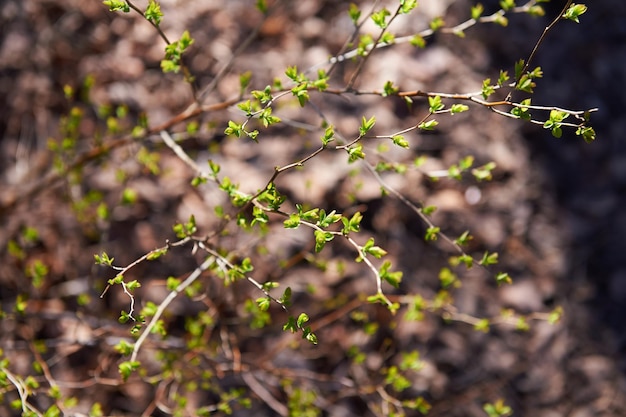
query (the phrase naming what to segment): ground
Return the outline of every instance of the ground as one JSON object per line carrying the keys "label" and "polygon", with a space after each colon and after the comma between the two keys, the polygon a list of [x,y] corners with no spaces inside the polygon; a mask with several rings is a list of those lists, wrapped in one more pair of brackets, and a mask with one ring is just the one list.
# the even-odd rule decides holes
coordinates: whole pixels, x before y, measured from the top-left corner
{"label": "ground", "polygon": [[[220,413],[228,403],[237,415],[300,415],[312,403],[322,416],[388,415],[400,400],[422,397],[431,405],[429,416],[483,416],[483,404],[503,399],[520,416],[619,416],[625,413],[623,361],[623,301],[626,296],[621,238],[625,225],[620,193],[624,181],[620,84],[626,67],[618,60],[625,36],[620,26],[625,6],[618,1],[592,4],[579,25],[562,21],[546,38],[534,60],[545,71],[532,102],[574,109],[601,108],[593,117],[599,140],[587,145],[570,130],[557,140],[540,127],[504,117],[472,103],[467,113],[441,116],[435,132],[407,132],[408,150],[376,137],[410,128],[428,112],[427,100],[417,97],[411,107],[398,97],[311,92],[311,103],[302,109],[294,99],[277,99],[273,111],[283,122],[268,128],[252,123],[260,132],[258,141],[224,135],[228,120],[243,122],[246,115],[230,103],[238,102],[240,74],[252,72],[250,89],[262,90],[294,64],[300,70],[332,69],[331,90],[347,85],[358,67],[358,60],[329,65],[328,56],[337,56],[353,33],[347,2],[314,0],[280,3],[265,22],[252,1],[163,1],[163,32],[171,42],[188,30],[195,41],[183,60],[195,78],[191,89],[180,74],[161,72],[165,42],[154,28],[136,13],[109,12],[102,3],[50,1],[5,2],[0,8],[3,43],[0,50],[1,224],[0,302],[2,309],[0,348],[12,375],[35,375],[43,393],[28,400],[41,411],[52,405],[47,389],[54,386],[77,403],[61,405],[66,415],[85,413],[98,401],[104,415],[193,415],[198,406]],[[365,215],[356,242],[362,246],[369,237],[388,251],[387,259],[404,275],[399,288],[384,287],[391,300],[405,302],[408,295],[434,299],[441,288],[439,273],[457,251],[442,238],[426,243],[423,218],[396,195],[418,206],[438,206],[430,220],[453,238],[469,229],[474,238],[464,251],[479,259],[485,251],[500,253],[498,267],[455,269],[462,285],[450,291],[455,303],[411,321],[405,304],[394,317],[383,305],[370,305],[363,299],[376,292],[376,278],[346,239],[337,238],[316,254],[312,229],[285,229],[281,215],[271,213],[265,231],[244,232],[215,211],[237,214],[225,192],[213,182],[190,186],[197,173],[168,147],[156,126],[164,126],[203,171],[209,172],[208,159],[219,165],[222,184],[226,176],[251,195],[264,188],[277,169],[307,158],[319,147],[323,120],[335,126],[337,145],[357,138],[362,117],[377,119],[364,148],[367,163],[401,162],[408,171],[372,174],[365,164],[348,163],[346,150],[331,148],[277,175],[275,186],[287,199],[281,210],[293,213],[296,204]],[[171,227],[194,215],[199,235],[212,235],[205,243],[235,263],[249,256],[255,269],[248,275],[259,283],[278,281],[277,298],[288,285],[294,295],[288,313],[274,303],[270,309],[271,323],[259,330],[253,301],[264,294],[246,279],[226,286],[218,268],[203,272],[193,296],[180,295],[166,310],[168,338],[150,337],[138,355],[146,372],[123,381],[117,367],[125,358],[113,347],[130,338],[131,322],[119,323],[120,310],[128,311],[131,299],[117,285],[102,293],[115,270],[94,264],[94,255],[106,252],[124,267],[152,250],[177,240]],[[511,15],[508,28],[488,23],[467,29],[465,37],[438,33],[422,50],[405,43],[374,51],[353,85],[357,91],[381,90],[389,79],[403,91],[471,92],[527,54],[561,5],[550,3],[545,18]],[[135,294],[138,311],[167,297],[167,277],[186,278],[207,255],[190,244],[170,248],[168,255],[130,268],[124,278],[142,283]],[[433,18],[442,15],[447,27],[467,20],[470,4],[464,1],[422,1],[416,12],[393,23],[392,30],[399,37],[426,29]],[[430,178],[470,154],[476,167],[492,161],[497,165],[492,182]],[[315,346],[281,329],[288,316],[306,311],[319,343]],[[410,353],[418,351],[421,369],[403,372],[411,385],[407,390],[393,389],[389,375]],[[191,105],[195,93],[210,109],[192,118],[198,129],[175,119]],[[8,405],[18,397],[13,383],[1,388],[0,415],[20,415]],[[500,317],[503,308],[528,318],[529,329],[521,332]],[[493,319],[489,333],[473,330],[474,317]],[[145,118],[152,134],[132,136],[126,133]],[[498,286],[493,278],[501,270],[509,271],[515,283]],[[56,154],[49,147],[73,135],[79,139]],[[544,320],[558,306],[565,312],[557,325]],[[70,127],[72,107],[81,110],[76,131]],[[250,410],[233,399],[240,394],[253,402]],[[486,14],[497,9],[496,2],[484,2]],[[415,157],[425,157],[425,164],[415,169]],[[59,166],[75,166],[59,177]],[[377,34],[370,22],[361,31]],[[37,268],[48,268],[37,283]],[[366,13],[373,5],[357,2]],[[33,361],[44,369],[32,371]]]}

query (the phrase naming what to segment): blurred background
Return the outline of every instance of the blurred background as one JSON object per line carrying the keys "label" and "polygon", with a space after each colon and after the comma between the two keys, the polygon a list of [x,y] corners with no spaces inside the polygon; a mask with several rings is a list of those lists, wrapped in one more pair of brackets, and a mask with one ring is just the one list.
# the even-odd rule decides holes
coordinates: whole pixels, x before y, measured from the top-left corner
{"label": "blurred background", "polygon": [[[392,177],[391,182],[408,198],[442,207],[436,219],[453,234],[470,227],[477,238],[472,251],[497,250],[517,282],[509,289],[493,287],[483,275],[471,273],[456,302],[468,314],[490,314],[504,306],[527,312],[563,306],[566,315],[557,331],[538,326],[526,334],[495,330],[486,336],[433,319],[416,328],[399,325],[358,346],[372,358],[367,372],[394,359],[393,353],[416,347],[429,365],[413,382],[415,393],[422,394],[433,404],[431,415],[482,416],[481,403],[503,397],[520,416],[619,416],[625,414],[626,330],[626,193],[625,118],[621,116],[626,69],[626,4],[617,0],[590,3],[579,24],[560,22],[547,36],[533,62],[544,70],[532,103],[575,109],[599,108],[591,118],[599,139],[588,145],[568,130],[559,140],[540,127],[498,117],[479,107],[453,120],[444,118],[437,133],[412,137],[412,154],[393,156],[408,162],[417,155],[428,156],[432,168],[444,168],[469,152],[482,161],[495,160],[499,167],[494,182],[480,186],[481,203],[470,205],[465,197],[468,184],[432,184],[417,176],[414,183]],[[121,130],[129,129],[145,115],[151,126],[166,122],[192,103],[192,91],[179,75],[161,73],[164,44],[150,24],[133,14],[110,13],[99,1],[8,0],[0,3],[0,255],[0,303],[7,316],[1,320],[0,349],[24,375],[33,361],[32,342],[40,340],[49,347],[44,357],[58,380],[83,402],[100,401],[110,415],[166,414],[154,404],[159,390],[139,382],[119,385],[112,341],[128,334],[117,322],[118,311],[127,307],[128,298],[118,293],[98,298],[111,272],[93,266],[93,254],[106,250],[124,265],[171,238],[171,225],[196,212],[200,228],[208,231],[218,223],[209,210],[222,196],[211,190],[190,191],[191,172],[153,138],[141,144],[131,143],[111,152],[107,162],[98,159],[22,201],[18,197],[49,172],[54,160],[48,145],[62,136],[59,125],[77,101],[84,112],[78,133],[81,140],[66,156],[69,162],[100,140],[118,140],[122,135],[101,135],[107,127],[105,109],[125,108]],[[527,56],[546,25],[562,10],[563,0],[545,3],[546,16],[536,19],[523,14],[509,16],[509,26],[479,25],[466,31],[466,39],[437,34],[423,51],[397,46],[377,52],[366,66],[356,88],[379,89],[390,78],[405,90],[463,92],[479,90],[481,81]],[[423,227],[406,208],[378,197],[378,183],[351,194],[355,183],[337,157],[326,155],[312,162],[309,171],[286,174],[281,185],[291,200],[350,210],[367,206],[365,229],[394,254],[394,265],[406,272],[403,290],[435,293],[438,271],[448,258],[445,250],[423,244]],[[261,89],[292,64],[307,69],[339,51],[352,31],[345,1],[308,0],[282,3],[206,101],[217,104],[237,96],[239,73],[253,71],[252,87]],[[298,128],[272,130],[261,148],[228,140],[223,134],[226,121],[242,116],[232,109],[205,115],[198,120],[205,128],[185,141],[185,149],[203,164],[210,155],[250,191],[263,186],[275,166],[302,157],[320,117],[286,105],[277,114]],[[208,85],[261,18],[252,1],[169,1],[162,1],[165,33],[174,40],[187,28],[196,42],[186,58],[198,88]],[[301,290],[295,301],[313,308],[327,298],[371,292],[373,283],[359,268],[340,275],[313,271],[297,257],[309,250],[310,235],[281,235],[270,242],[234,237],[219,244],[244,254],[261,241],[274,257],[255,271]],[[380,135],[406,128],[425,108],[407,109],[401,101],[319,97],[313,99],[344,135],[354,134],[362,117],[376,115]],[[243,355],[269,357],[274,340],[281,340],[280,325],[270,333],[247,332],[222,323],[242,317],[243,294],[259,295],[247,287],[239,298],[209,280],[207,287],[223,298],[201,306],[178,305],[170,322],[184,328],[185,318],[205,308],[239,339]],[[337,321],[323,334],[327,347],[295,354],[285,348],[268,367],[291,369],[298,360],[306,370],[338,379],[351,375],[337,348],[357,344],[357,320]],[[420,1],[417,11],[391,28],[399,34],[411,34],[426,27],[431,18],[442,15],[448,26],[467,20],[471,3],[463,0]],[[143,300],[163,297],[163,279],[192,271],[197,261],[183,250],[172,260],[138,267],[133,279],[144,279]],[[349,395],[323,404],[324,416],[374,412],[365,396]],[[148,162],[135,162],[142,149],[160,154],[161,176],[152,175]],[[45,285],[32,289],[33,266],[39,261],[48,267]],[[29,294],[28,315],[15,320],[10,313],[25,294]],[[334,72],[333,84],[344,85],[355,65],[348,63]],[[326,261],[354,258],[345,247],[328,252]],[[98,217],[98,201],[115,208],[105,222]],[[369,316],[388,324],[392,319],[375,309],[365,310]],[[310,281],[319,286],[316,296],[306,295],[303,289]],[[277,410],[267,405],[250,415],[276,415]],[[119,204],[128,189],[136,191],[132,204]],[[287,258],[297,267],[284,272],[278,265]],[[486,12],[497,10],[498,1],[483,1]],[[235,376],[223,383],[227,387],[245,385]],[[74,100],[64,96],[64,86],[74,87]],[[115,167],[123,167],[124,179],[116,178]],[[219,363],[230,363],[223,351]],[[366,11],[371,3],[357,1]],[[0,401],[0,412],[11,412]]]}

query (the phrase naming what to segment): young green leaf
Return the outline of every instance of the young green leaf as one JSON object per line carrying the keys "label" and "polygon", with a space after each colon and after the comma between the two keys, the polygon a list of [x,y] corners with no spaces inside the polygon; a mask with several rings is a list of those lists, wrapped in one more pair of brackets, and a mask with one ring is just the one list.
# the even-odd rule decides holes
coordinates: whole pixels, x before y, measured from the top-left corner
{"label": "young green leaf", "polygon": [[256,302],[258,306],[261,311],[267,311],[269,308],[271,303],[271,299],[268,297],[260,297],[262,298],[257,298]]}
{"label": "young green leaf", "polygon": [[305,313],[301,313],[296,321],[297,327],[302,328],[305,323],[309,321],[309,318],[307,314]]}
{"label": "young green leaf", "polygon": [[477,20],[480,18],[484,11],[484,8],[482,4],[480,3],[479,3],[474,6],[472,6],[471,11],[471,18],[475,20]]}
{"label": "young green leaf", "polygon": [[154,250],[147,255],[146,259],[150,261],[151,260],[155,260],[166,254],[168,250],[167,248],[163,248],[163,249]]}
{"label": "young green leaf", "polygon": [[540,5],[531,5],[527,11],[528,14],[534,17],[541,17],[545,15],[545,9]]}
{"label": "young green leaf", "polygon": [[418,126],[419,129],[428,131],[433,130],[434,130],[438,123],[435,119],[420,123]]}
{"label": "young green leaf", "polygon": [[428,97],[429,107],[429,112],[434,113],[445,108],[445,106],[442,102],[441,97],[437,95],[437,96],[432,97]]}
{"label": "young green leaf", "polygon": [[400,12],[402,14],[407,14],[411,12],[417,5],[417,0],[400,0],[401,7]]}
{"label": "young green leaf", "polygon": [[298,76],[298,71],[297,66],[291,66],[287,68],[285,72],[285,75],[292,80],[292,81],[297,82],[299,81]]}
{"label": "young green leaf", "polygon": [[238,138],[242,136],[243,128],[241,124],[238,124],[231,120],[232,121],[228,121],[228,126],[225,130],[224,133],[228,136],[234,135]]}
{"label": "young green leaf", "polygon": [[482,258],[479,262],[480,265],[485,266],[496,264],[498,263],[498,253],[496,252],[490,253],[486,251],[483,256]]}
{"label": "young green leaf", "polygon": [[411,38],[410,43],[411,45],[422,49],[426,47],[426,42],[424,38],[422,36],[418,35],[415,35]]}
{"label": "young green leaf", "polygon": [[375,125],[376,121],[375,115],[374,117],[373,115],[370,119],[366,119],[363,115],[361,126],[359,128],[359,132],[360,136],[365,136],[372,128]]}
{"label": "young green leaf", "polygon": [[497,86],[503,86],[509,79],[510,78],[507,71],[500,70],[499,76],[497,84],[499,85]]}
{"label": "young green leaf", "polygon": [[382,97],[386,97],[397,94],[399,90],[399,88],[395,86],[394,85],[392,81],[387,81],[384,86],[383,88],[383,92]]}
{"label": "young green leaf", "polygon": [[387,253],[386,251],[378,246],[375,246],[374,243],[375,243],[374,238],[370,238],[363,247],[362,250],[365,253],[372,255],[376,258],[380,258],[386,255]]}
{"label": "young green leaf", "polygon": [[471,174],[479,181],[490,181],[492,178],[492,171],[496,168],[496,164],[494,162],[490,162],[482,166],[471,170]]}
{"label": "young green leaf", "polygon": [[321,209],[319,212],[319,216],[318,218],[317,225],[323,228],[325,228],[329,226],[334,223],[338,222],[343,217],[339,214],[337,214],[335,210],[331,211],[330,213],[326,214],[325,210]]}
{"label": "young green leaf", "polygon": [[429,26],[432,31],[435,32],[444,26],[445,24],[444,20],[440,17],[435,17],[429,24]]}
{"label": "young green leaf", "polygon": [[327,242],[331,241],[334,237],[332,233],[319,230],[315,230],[314,234],[315,238],[315,250],[316,252],[320,252],[324,247]]}
{"label": "young green leaf", "polygon": [[548,321],[550,324],[554,324],[558,323],[561,319],[563,314],[563,307],[559,306],[549,313]]}
{"label": "young green leaf", "polygon": [[428,228],[425,235],[425,240],[428,241],[436,241],[440,232],[440,228],[435,226],[430,226],[432,227],[428,227]]}
{"label": "young green leaf", "polygon": [[564,12],[563,18],[579,23],[579,21],[578,17],[583,14],[587,11],[587,7],[583,4],[578,4],[573,3],[569,7],[565,13]]}
{"label": "young green leaf", "polygon": [[119,372],[122,377],[123,381],[127,381],[131,373],[139,368],[140,364],[138,361],[124,361],[126,362],[122,362],[119,366]]}
{"label": "young green leaf", "polygon": [[307,327],[301,330],[304,332],[302,337],[311,343],[315,345],[319,342],[316,335],[312,332],[310,327]]}
{"label": "young green leaf", "polygon": [[325,147],[331,142],[334,140],[334,127],[331,125],[326,128],[326,129],[321,139],[322,141],[322,145]]}
{"label": "young green leaf", "polygon": [[503,272],[496,274],[496,283],[497,281],[498,285],[505,284],[512,284],[512,279],[509,275],[508,273]]}
{"label": "young green leaf", "polygon": [[595,140],[596,136],[594,129],[592,127],[580,126],[582,127],[578,127],[576,131],[576,135],[582,136],[586,143],[590,143]]}
{"label": "young green leaf", "polygon": [[440,270],[439,274],[439,278],[442,288],[447,289],[451,287],[457,288],[456,287],[460,286],[460,281],[458,281],[457,277],[449,268],[445,267]]}
{"label": "young green leaf", "polygon": [[562,134],[562,130],[561,127],[563,120],[569,117],[569,113],[563,111],[555,110],[551,110],[550,114],[550,118],[544,123],[544,128],[551,129],[553,136],[557,138],[560,138]]}
{"label": "young green leaf", "polygon": [[401,135],[395,135],[391,138],[394,144],[403,148],[407,149],[409,148],[409,144],[407,140]]}
{"label": "young green leaf", "polygon": [[378,271],[382,280],[387,282],[393,286],[393,287],[398,288],[403,276],[403,271],[398,271],[392,272],[390,271],[391,265],[391,261],[385,261]]}
{"label": "young green leaf", "polygon": [[484,333],[488,333],[490,328],[490,324],[489,319],[483,318],[474,324],[474,330],[476,330]]}
{"label": "young green leaf", "polygon": [[495,93],[495,89],[491,84],[491,80],[492,79],[488,78],[484,80],[483,80],[481,93],[483,98],[486,99],[491,95]]}
{"label": "young green leaf", "polygon": [[514,8],[515,6],[515,1],[513,0],[501,0],[500,2],[500,6],[504,11],[508,11]]}
{"label": "young green leaf", "polygon": [[524,69],[525,65],[525,60],[523,59],[519,59],[521,60],[516,61],[515,66],[515,70],[514,68],[515,74],[515,78],[518,79],[521,77],[521,74]]}
{"label": "young green leaf", "polygon": [[268,127],[273,124],[279,123],[282,120],[278,117],[274,116],[271,115],[272,111],[272,107],[267,107],[260,113],[259,118],[262,122],[263,126],[267,128]]}
{"label": "young green leaf", "polygon": [[470,255],[464,254],[458,257],[458,259],[459,263],[463,263],[466,267],[467,269],[472,268],[473,264],[474,264],[474,260]]}
{"label": "young green leaf", "polygon": [[454,115],[455,114],[464,112],[469,110],[469,106],[462,104],[460,104],[456,103],[458,104],[453,104],[450,109],[450,113]]}
{"label": "young green leaf", "polygon": [[526,107],[531,105],[531,100],[532,99],[528,98],[519,103],[521,105],[512,108],[511,113],[512,114],[518,117],[523,120],[531,120],[531,115],[529,111],[529,107]]}
{"label": "young green leaf", "polygon": [[240,94],[243,95],[250,84],[252,76],[252,72],[251,71],[247,71],[239,75],[240,90]]}
{"label": "young green leaf", "polygon": [[359,212],[357,212],[349,219],[342,217],[341,219],[344,226],[342,230],[342,234],[347,235],[351,232],[358,232],[360,228],[360,223],[363,219],[363,215]]}
{"label": "young green leaf", "polygon": [[295,333],[297,331],[297,327],[295,318],[293,316],[289,316],[287,323],[283,325],[283,330],[285,331],[289,330],[291,333]]}
{"label": "young green leaf", "polygon": [[302,83],[291,89],[292,94],[297,98],[300,105],[302,108],[308,102],[309,98],[308,88],[306,82],[302,82]]}
{"label": "young green leaf", "polygon": [[264,14],[267,13],[268,9],[267,1],[265,0],[257,0],[256,3],[256,7],[260,12]]}
{"label": "young green leaf", "polygon": [[351,3],[348,11],[350,18],[355,26],[356,26],[361,15],[361,12],[357,5],[353,3]]}
{"label": "young green leaf", "polygon": [[167,278],[166,284],[166,288],[170,291],[174,291],[180,285],[181,281],[180,279],[171,276]]}
{"label": "young green leaf", "polygon": [[154,25],[158,26],[163,18],[163,14],[161,11],[159,3],[153,0],[150,0],[145,12],[144,11],[144,15],[148,21],[152,22]]}
{"label": "young green leaf", "polygon": [[349,157],[348,160],[349,163],[352,163],[360,159],[364,159],[365,158],[365,154],[363,151],[363,147],[361,144],[357,144],[357,145],[350,147],[347,149]]}
{"label": "young green leaf", "polygon": [[213,176],[216,177],[218,173],[219,173],[221,168],[220,165],[211,160],[208,160],[209,167],[211,171]]}
{"label": "young green leaf", "polygon": [[257,90],[255,90],[251,91],[252,96],[256,99],[262,104],[266,104],[271,101],[273,97],[271,93],[271,88],[268,84],[263,91]]}
{"label": "young green leaf", "polygon": [[131,354],[134,346],[123,339],[122,338],[118,344],[114,346],[114,350],[121,354],[122,355],[126,356]]}
{"label": "young green leaf", "polygon": [[283,223],[285,228],[290,229],[294,229],[299,227],[300,223],[300,216],[297,214],[291,214],[288,219],[286,219]]}
{"label": "young green leaf", "polygon": [[114,258],[110,258],[106,252],[102,252],[100,255],[96,254],[94,256],[96,266],[97,265],[113,266],[112,265],[112,261],[113,263]]}
{"label": "young green leaf", "polygon": [[468,244],[473,238],[470,234],[469,231],[466,231],[453,241],[460,246],[463,246]]}
{"label": "young green leaf", "polygon": [[122,0],[106,0],[102,2],[104,3],[103,4],[109,7],[109,11],[121,11],[127,13],[130,11],[130,7],[126,1]]}
{"label": "young green leaf", "polygon": [[291,304],[291,299],[292,291],[290,287],[286,287],[284,291],[282,296],[277,300],[285,307],[289,307]]}
{"label": "young green leaf", "polygon": [[386,19],[392,14],[385,8],[384,8],[379,11],[372,14],[371,18],[375,24],[377,26],[382,29],[386,29],[387,28],[387,24]]}

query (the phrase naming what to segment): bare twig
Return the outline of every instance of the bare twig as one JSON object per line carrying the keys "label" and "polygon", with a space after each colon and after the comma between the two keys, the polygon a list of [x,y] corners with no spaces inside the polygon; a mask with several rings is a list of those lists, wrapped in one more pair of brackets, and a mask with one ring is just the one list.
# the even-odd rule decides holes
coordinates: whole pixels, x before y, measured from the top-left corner
{"label": "bare twig", "polygon": [[224,76],[228,74],[233,65],[235,60],[255,39],[268,18],[276,9],[282,5],[283,0],[277,0],[266,12],[263,19],[248,35],[233,52],[230,58],[222,67],[218,72],[210,83],[197,95],[199,103],[203,103],[206,99],[215,89]]}
{"label": "bare twig", "polygon": [[[357,67],[352,74],[350,79],[345,88],[346,91],[351,91],[357,79],[364,67],[369,58],[372,54],[375,48],[370,48],[372,49],[367,50],[362,60],[360,60]],[[399,14],[402,8],[402,5],[400,5],[387,23],[387,26],[391,24]],[[374,43],[374,45],[378,45],[386,32],[386,29],[382,29]]]}
{"label": "bare twig", "polygon": [[262,399],[264,403],[274,410],[278,414],[285,417],[289,415],[289,411],[286,406],[277,400],[256,378],[251,372],[245,372],[240,375],[244,381],[257,396]]}
{"label": "bare twig", "polygon": [[0,368],[3,373],[6,374],[7,378],[15,387],[18,393],[20,400],[21,408],[23,413],[29,413],[27,412],[35,413],[38,417],[43,417],[43,414],[28,402],[28,389],[21,380],[6,368]]}
{"label": "bare twig", "polygon": [[209,268],[215,261],[215,257],[210,256],[199,266],[181,283],[173,290],[168,295],[161,303],[148,325],[144,328],[142,333],[135,343],[133,349],[130,361],[132,362],[136,361],[140,348],[170,303],[183,291],[199,278],[201,274]]}
{"label": "bare twig", "polygon": [[[516,87],[522,77],[528,70],[533,59],[540,46],[543,42],[547,34],[562,18],[564,14],[572,3],[572,0],[568,0],[561,11],[544,30],[539,38],[535,44],[529,56],[526,60],[523,68],[517,76],[514,86],[515,85]],[[513,90],[511,90],[507,96],[506,101],[510,101]]]}

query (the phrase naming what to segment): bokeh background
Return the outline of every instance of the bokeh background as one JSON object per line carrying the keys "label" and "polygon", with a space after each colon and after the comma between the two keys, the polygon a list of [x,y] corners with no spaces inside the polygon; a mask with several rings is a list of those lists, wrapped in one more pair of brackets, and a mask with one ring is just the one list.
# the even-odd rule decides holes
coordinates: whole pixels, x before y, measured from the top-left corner
{"label": "bokeh background", "polygon": [[[625,414],[626,299],[625,213],[626,153],[622,112],[626,49],[626,5],[621,1],[590,2],[579,25],[564,21],[549,33],[534,60],[544,70],[532,102],[574,109],[600,108],[591,118],[599,139],[588,145],[568,131],[558,140],[539,127],[499,117],[481,108],[444,120],[435,134],[411,136],[411,151],[388,156],[405,163],[420,154],[428,157],[427,169],[443,169],[467,154],[499,164],[493,183],[428,182],[419,172],[386,178],[409,200],[440,206],[435,220],[452,236],[469,227],[476,238],[471,251],[500,250],[502,265],[516,278],[513,287],[495,287],[484,271],[469,271],[456,298],[457,307],[468,314],[492,316],[505,306],[525,314],[563,306],[566,315],[557,327],[534,321],[526,334],[498,327],[485,336],[463,323],[448,323],[433,315],[418,323],[400,322],[378,308],[358,304],[358,296],[374,292],[374,283],[346,245],[337,244],[312,260],[311,233],[281,231],[281,219],[272,222],[269,237],[234,234],[221,239],[218,246],[255,260],[255,278],[275,280],[294,289],[294,303],[322,323],[319,347],[297,344],[280,330],[281,311],[272,309],[276,321],[263,331],[250,329],[244,300],[260,296],[247,284],[226,288],[215,277],[205,277],[205,298],[175,302],[168,320],[171,338],[148,345],[143,359],[157,373],[156,351],[165,351],[183,361],[200,360],[200,367],[214,371],[222,389],[243,388],[255,399],[253,411],[238,407],[234,415],[280,415],[291,390],[279,381],[296,380],[304,391],[317,393],[316,405],[323,415],[382,415],[377,397],[344,381],[380,382],[379,370],[397,362],[401,352],[419,350],[426,367],[411,377],[411,395],[423,395],[432,405],[432,416],[480,416],[483,403],[503,397],[519,416],[620,416]],[[99,1],[8,0],[0,3],[0,225],[0,303],[5,314],[0,325],[0,347],[16,374],[30,375],[33,360],[44,361],[64,393],[78,397],[78,405],[66,408],[69,415],[84,413],[95,400],[102,404],[105,415],[165,415],[180,381],[170,376],[160,382],[137,378],[121,384],[116,369],[121,359],[112,346],[128,334],[128,327],[116,322],[119,311],[128,307],[128,299],[120,290],[98,297],[112,272],[93,265],[93,255],[106,250],[122,266],[172,238],[171,226],[195,213],[201,231],[210,232],[219,222],[212,210],[225,196],[209,186],[195,190],[187,185],[194,174],[155,138],[129,144],[83,166],[80,174],[55,182],[20,201],[20,197],[52,170],[53,158],[48,148],[51,139],[60,139],[59,123],[75,104],[85,111],[76,156],[90,149],[107,124],[98,114],[104,106],[128,108],[122,127],[130,128],[145,113],[152,127],[168,121],[192,103],[192,92],[179,75],[160,72],[164,44],[150,25],[135,14],[110,13]],[[365,210],[364,230],[390,252],[394,265],[406,274],[401,292],[434,295],[450,249],[423,242],[424,227],[410,210],[389,198],[380,198],[379,185],[363,172],[352,173],[344,155],[337,152],[315,158],[302,171],[290,171],[277,182],[291,203],[304,202],[345,212]],[[464,39],[438,34],[423,51],[400,45],[374,53],[356,87],[379,90],[389,78],[402,88],[446,92],[476,91],[483,80],[525,56],[564,2],[551,1],[542,19],[513,14],[507,28],[486,24],[468,29]],[[216,104],[237,96],[239,73],[253,71],[252,87],[261,89],[291,64],[306,69],[339,52],[351,32],[345,1],[282,2],[206,101]],[[264,185],[276,166],[295,161],[313,151],[320,119],[316,111],[285,105],[275,111],[287,124],[263,134],[259,145],[223,137],[226,120],[242,118],[233,108],[202,115],[200,132],[185,137],[184,147],[199,163],[213,159],[249,193]],[[170,1],[162,1],[165,33],[174,40],[187,28],[196,41],[186,59],[200,89],[210,83],[231,55],[262,20],[252,1]],[[356,133],[362,116],[377,115],[376,134],[404,129],[425,113],[423,101],[408,110],[400,100],[317,95],[312,100],[347,138]],[[167,276],[185,276],[199,259],[181,248],[156,263],[139,265],[128,277],[142,281],[138,304],[162,299]],[[469,1],[422,1],[417,11],[391,28],[401,35],[426,28],[430,19],[441,15],[451,25],[468,19]],[[206,310],[215,321],[205,333],[206,353],[186,352],[185,319]],[[143,148],[160,156],[161,175],[155,175],[135,158]],[[39,260],[50,269],[43,285],[34,289],[27,272]],[[332,83],[339,86],[348,79],[355,64],[347,63],[337,67]],[[218,393],[187,394],[191,404],[217,404]],[[362,367],[352,365],[344,352],[355,346],[369,358]],[[8,402],[16,398],[9,385],[0,404],[0,414],[12,415]],[[108,221],[98,220],[97,205],[102,200],[112,208]],[[25,294],[29,295],[25,316],[15,316],[13,309]],[[469,186],[480,192],[480,202],[470,205],[466,192]],[[363,330],[362,317],[380,324],[372,335]],[[125,188],[136,192],[135,204],[122,204]],[[78,91],[74,103],[62,94],[66,84]],[[187,379],[200,377],[171,358]],[[88,97],[81,97],[87,77],[94,79]],[[497,9],[497,1],[483,1],[486,11]],[[30,241],[24,233],[30,227],[39,233]],[[103,135],[105,143],[122,136]],[[243,358],[236,368],[233,351]],[[32,400],[45,409],[46,399]],[[375,144],[366,150],[376,158]],[[372,4],[358,1],[366,11]],[[47,348],[37,354],[36,343]]]}

